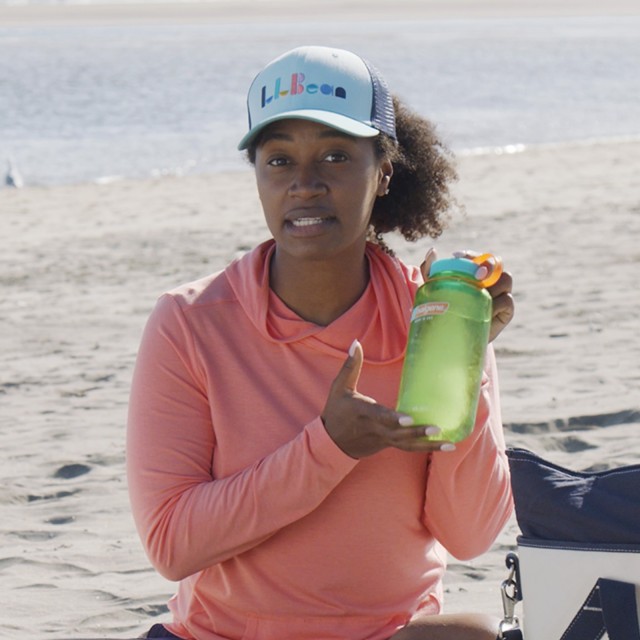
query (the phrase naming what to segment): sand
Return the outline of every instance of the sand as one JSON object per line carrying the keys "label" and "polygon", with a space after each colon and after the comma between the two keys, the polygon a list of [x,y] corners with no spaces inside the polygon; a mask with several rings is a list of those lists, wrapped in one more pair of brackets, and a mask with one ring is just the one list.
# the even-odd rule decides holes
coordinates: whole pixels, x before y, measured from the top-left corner
{"label": "sand", "polygon": [[[3,586],[0,638],[132,638],[155,622],[166,620],[166,602],[174,586],[154,573],[144,555],[130,516],[124,471],[124,429],[131,373],[143,325],[158,294],[170,287],[222,268],[232,258],[267,237],[250,169],[235,173],[47,188],[0,189],[0,351],[3,355],[0,388],[3,463],[0,469],[0,582]],[[640,141],[543,146],[518,152],[460,156],[457,194],[467,213],[456,216],[441,239],[409,245],[394,237],[392,244],[403,259],[418,262],[432,243],[442,255],[460,247],[499,252],[515,280],[516,318],[496,343],[508,445],[529,448],[558,463],[578,469],[598,469],[640,462],[636,438],[640,424],[640,342],[638,338],[640,255]],[[452,560],[446,583],[448,611],[475,610],[501,614],[500,583],[505,576],[504,553],[514,548],[518,529],[513,518],[489,553],[469,563]]]}
{"label": "sand", "polygon": [[[18,190],[0,189],[2,232],[2,281],[0,348],[4,357],[0,381],[2,447],[4,462],[0,470],[0,571],[5,603],[0,616],[0,633],[46,638],[132,637],[164,614],[166,600],[174,587],[150,570],[130,517],[124,472],[124,427],[131,372],[142,327],[157,295],[173,285],[214,271],[267,235],[249,170],[230,174]],[[467,208],[435,244],[441,255],[465,246],[500,253],[515,280],[516,318],[496,343],[508,444],[527,447],[559,463],[584,470],[640,462],[635,440],[640,424],[640,342],[637,338],[640,303],[637,283],[640,272],[639,142],[542,147],[514,154],[486,154],[459,158],[458,198]],[[514,546],[518,528],[513,520],[489,553],[472,562],[452,562],[447,582],[449,611],[473,609],[500,613],[499,584],[505,575],[504,556]],[[408,260],[419,260],[431,241],[410,245],[394,238],[397,252]]]}

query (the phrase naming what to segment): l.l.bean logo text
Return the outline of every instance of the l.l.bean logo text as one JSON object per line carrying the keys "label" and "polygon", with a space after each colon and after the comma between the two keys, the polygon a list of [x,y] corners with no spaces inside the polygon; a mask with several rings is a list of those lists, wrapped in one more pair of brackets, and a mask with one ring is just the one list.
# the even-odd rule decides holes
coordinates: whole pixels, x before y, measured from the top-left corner
{"label": "l.l.bean logo text", "polygon": [[262,86],[261,97],[261,107],[263,108],[273,101],[305,93],[310,94],[321,94],[325,96],[346,99],[348,94],[343,87],[333,85],[327,82],[313,82],[306,83],[306,79],[304,73],[293,73],[291,76],[291,81],[287,88],[283,88],[282,80],[279,76],[275,81],[273,86],[273,90],[267,90],[267,86]]}

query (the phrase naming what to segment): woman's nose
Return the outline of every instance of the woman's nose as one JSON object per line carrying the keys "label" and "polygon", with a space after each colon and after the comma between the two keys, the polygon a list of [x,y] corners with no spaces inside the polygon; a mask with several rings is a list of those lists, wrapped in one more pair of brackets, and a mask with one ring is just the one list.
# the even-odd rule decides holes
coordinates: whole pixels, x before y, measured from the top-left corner
{"label": "woman's nose", "polygon": [[289,189],[289,194],[296,197],[305,198],[314,197],[326,191],[326,184],[322,179],[316,167],[312,165],[299,165],[293,176]]}

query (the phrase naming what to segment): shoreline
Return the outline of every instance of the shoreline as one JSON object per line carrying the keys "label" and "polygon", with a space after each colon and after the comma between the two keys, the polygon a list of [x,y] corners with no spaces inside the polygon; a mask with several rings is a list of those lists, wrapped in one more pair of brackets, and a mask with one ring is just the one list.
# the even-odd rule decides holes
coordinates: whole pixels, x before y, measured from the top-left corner
{"label": "shoreline", "polygon": [[[640,134],[623,136],[601,137],[554,142],[530,143],[518,143],[495,146],[487,146],[466,148],[452,151],[457,162],[464,161],[468,158],[486,158],[504,156],[508,157],[540,151],[545,152],[604,147],[610,147],[640,144]],[[231,166],[228,161],[224,167],[217,168],[213,167],[189,172],[172,172],[168,171],[156,174],[132,176],[112,174],[95,177],[89,180],[79,181],[40,183],[31,184],[27,181],[21,189],[52,189],[66,187],[78,187],[84,185],[101,187],[124,182],[140,183],[161,181],[166,179],[179,180],[210,178],[214,179],[218,176],[252,173],[252,167],[239,156],[237,162],[237,166]],[[0,193],[11,189],[0,183]]]}
{"label": "shoreline", "polygon": [[249,15],[257,22],[316,20],[329,21],[337,18],[342,21],[374,21],[488,19],[505,18],[598,17],[640,16],[640,7],[632,0],[613,0],[604,6],[596,0],[566,0],[562,3],[546,0],[535,2],[513,2],[509,0],[494,0],[480,4],[471,0],[398,0],[391,11],[389,4],[380,0],[369,1],[365,12],[358,1],[327,0],[323,2],[313,0],[303,5],[292,0],[241,0],[237,2],[230,0],[212,0],[203,2],[160,2],[152,4],[132,3],[115,4],[9,5],[0,5],[0,26],[5,27],[48,25],[68,26],[94,24],[107,25],[130,24],[177,24],[217,22],[246,22]]}

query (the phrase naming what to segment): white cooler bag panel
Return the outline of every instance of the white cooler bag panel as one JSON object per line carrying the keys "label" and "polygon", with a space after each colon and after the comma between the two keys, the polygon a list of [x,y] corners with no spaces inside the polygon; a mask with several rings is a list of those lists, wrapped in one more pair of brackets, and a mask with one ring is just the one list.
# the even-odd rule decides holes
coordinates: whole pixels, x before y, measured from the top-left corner
{"label": "white cooler bag panel", "polygon": [[[635,617],[619,603],[612,615],[627,617],[634,628],[629,633],[639,635],[638,622],[639,614],[638,607],[640,588],[640,545],[613,545],[544,541],[520,537],[518,541],[518,552],[523,611],[523,628],[525,640],[561,640],[576,616],[580,612],[599,579],[617,580],[635,585]],[[594,640],[602,636],[589,636],[581,640]],[[621,640],[633,640],[634,636],[630,635]]]}

